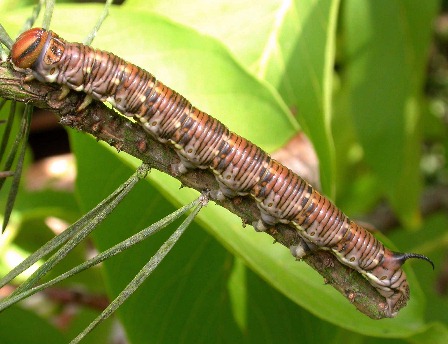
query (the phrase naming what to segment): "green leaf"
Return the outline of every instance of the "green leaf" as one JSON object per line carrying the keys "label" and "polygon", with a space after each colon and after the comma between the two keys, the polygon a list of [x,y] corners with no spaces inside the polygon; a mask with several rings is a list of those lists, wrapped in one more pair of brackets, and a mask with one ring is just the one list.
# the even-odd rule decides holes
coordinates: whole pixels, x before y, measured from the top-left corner
{"label": "green leaf", "polygon": [[293,10],[288,13],[289,20],[285,20],[285,24],[278,35],[278,42],[279,48],[274,51],[267,67],[266,79],[274,84],[290,109],[296,113],[296,118],[313,144],[319,159],[321,183],[323,191],[330,197],[334,197],[335,191],[335,167],[334,146],[331,128],[332,105],[331,101],[333,86],[333,72],[337,14],[340,1],[323,1],[317,2],[295,1]]}
{"label": "green leaf", "polygon": [[433,323],[428,326],[424,332],[412,336],[409,340],[410,343],[421,344],[445,344],[448,340],[448,329],[446,324],[440,323]]}
{"label": "green leaf", "polygon": [[[29,311],[16,307],[12,307],[2,313],[0,317],[0,342],[3,344],[28,343],[26,344],[57,343],[66,343],[67,339],[58,331],[46,321],[38,316]],[[26,329],[24,329],[24,324],[26,324]]]}
{"label": "green leaf", "polygon": [[344,85],[348,88],[349,102],[348,108],[351,113],[366,161],[381,180],[381,187],[388,197],[403,222],[409,226],[416,226],[418,219],[417,211],[421,188],[421,182],[419,171],[421,134],[420,127],[421,101],[430,37],[431,24],[439,4],[438,0],[424,1],[356,1],[347,1],[344,10],[345,45],[347,63],[344,75]]}

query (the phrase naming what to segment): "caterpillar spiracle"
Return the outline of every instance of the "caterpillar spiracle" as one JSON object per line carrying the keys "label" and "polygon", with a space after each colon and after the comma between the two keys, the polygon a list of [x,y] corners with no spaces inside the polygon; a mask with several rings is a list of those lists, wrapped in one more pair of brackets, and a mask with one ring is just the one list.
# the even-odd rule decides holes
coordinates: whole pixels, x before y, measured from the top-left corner
{"label": "caterpillar spiracle", "polygon": [[[181,161],[175,167],[180,174],[192,168],[212,169],[220,187],[214,191],[215,198],[232,197],[239,195],[249,195],[254,198],[260,211],[261,219],[253,226],[260,231],[279,223],[289,224],[297,229],[304,241],[303,245],[329,250],[342,263],[360,272],[387,301],[387,315],[393,317],[409,298],[409,286],[402,265],[409,258],[425,259],[434,266],[430,259],[420,254],[394,252],[388,249],[368,231],[351,220],[339,209],[302,178],[272,158],[259,147],[242,137],[232,132],[218,120],[194,107],[187,99],[159,81],[150,73],[108,52],[100,51],[79,43],[69,43],[51,31],[39,28],[33,28],[21,34],[12,47],[11,59],[15,69],[29,72],[40,81],[64,85],[62,97],[71,89],[87,93],[83,106],[87,106],[92,99],[109,102],[124,115],[134,117],[156,140],[173,145]],[[306,251],[300,245],[291,247],[292,254],[299,258]]]}

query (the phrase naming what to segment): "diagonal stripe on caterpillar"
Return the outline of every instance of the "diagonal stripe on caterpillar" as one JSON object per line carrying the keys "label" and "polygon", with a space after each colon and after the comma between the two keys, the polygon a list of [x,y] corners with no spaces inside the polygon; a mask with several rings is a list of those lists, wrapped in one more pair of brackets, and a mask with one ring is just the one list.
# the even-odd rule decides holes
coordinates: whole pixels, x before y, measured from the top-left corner
{"label": "diagonal stripe on caterpillar", "polygon": [[64,96],[68,89],[85,92],[87,96],[81,107],[87,106],[92,99],[109,102],[124,115],[133,117],[153,136],[159,141],[173,145],[181,160],[174,168],[179,174],[193,168],[210,168],[215,174],[220,188],[211,194],[217,199],[242,195],[249,195],[255,199],[262,218],[253,226],[258,230],[264,230],[278,222],[293,225],[304,239],[302,245],[291,247],[292,255],[302,257],[310,247],[329,250],[344,264],[360,272],[387,301],[387,314],[392,318],[409,298],[409,286],[402,265],[409,258],[425,259],[433,265],[429,258],[419,254],[394,252],[388,249],[368,231],[348,218],[333,204],[299,176],[272,158],[260,148],[242,137],[232,132],[218,120],[194,107],[188,100],[156,79],[152,74],[110,53],[94,49],[79,43],[69,43],[51,31],[35,28],[25,32],[18,37],[11,50],[11,59],[16,69],[23,71],[31,71],[33,77],[43,82],[54,82],[65,86]]}

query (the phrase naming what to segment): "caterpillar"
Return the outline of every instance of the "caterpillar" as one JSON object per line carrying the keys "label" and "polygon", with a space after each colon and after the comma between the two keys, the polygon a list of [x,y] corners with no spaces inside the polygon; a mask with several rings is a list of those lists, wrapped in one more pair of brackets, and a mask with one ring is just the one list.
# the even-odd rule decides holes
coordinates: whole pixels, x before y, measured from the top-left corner
{"label": "caterpillar", "polygon": [[57,83],[63,86],[61,98],[65,97],[70,89],[87,93],[80,108],[86,107],[93,99],[111,103],[120,113],[135,118],[156,140],[173,146],[181,161],[172,168],[180,174],[194,168],[211,169],[216,177],[220,189],[212,191],[212,197],[219,199],[248,195],[255,200],[260,211],[260,219],[253,224],[256,230],[265,230],[279,223],[289,224],[298,230],[303,240],[299,245],[290,247],[291,253],[299,259],[311,249],[325,249],[335,255],[340,262],[360,272],[386,300],[386,314],[393,318],[409,298],[410,291],[406,276],[401,267],[408,258],[426,259],[434,268],[433,262],[425,256],[419,254],[394,252],[388,249],[368,231],[351,220],[329,200],[313,188],[310,184],[251,142],[232,132],[218,120],[193,106],[187,99],[158,80],[150,73],[110,53],[98,50],[82,44],[67,42],[51,31],[39,28],[33,28],[21,34],[12,46],[10,57],[15,69],[29,73],[31,77],[43,82]]}

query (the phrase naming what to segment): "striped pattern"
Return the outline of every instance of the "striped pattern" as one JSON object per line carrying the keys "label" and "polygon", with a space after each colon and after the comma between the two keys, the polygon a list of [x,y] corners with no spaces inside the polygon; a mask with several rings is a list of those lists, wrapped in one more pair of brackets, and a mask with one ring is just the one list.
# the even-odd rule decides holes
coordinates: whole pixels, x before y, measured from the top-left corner
{"label": "striped pattern", "polygon": [[215,174],[220,188],[212,193],[217,199],[239,195],[249,195],[255,199],[260,210],[261,218],[254,226],[260,231],[281,222],[292,225],[299,231],[304,240],[300,247],[291,247],[291,252],[300,259],[311,247],[329,250],[344,264],[362,273],[387,301],[387,312],[392,318],[409,298],[409,286],[401,266],[409,258],[429,259],[423,255],[395,253],[389,250],[369,232],[349,219],[333,204],[299,176],[275,160],[254,144],[232,132],[216,119],[192,106],[188,100],[156,79],[152,74],[110,53],[97,50],[81,44],[66,42],[53,32],[35,28],[23,33],[16,41],[11,52],[11,59],[17,70],[30,69],[33,76],[42,81],[55,82],[71,89],[87,93],[83,106],[87,106],[91,98],[109,102],[124,115],[134,117],[156,140],[173,145],[181,161],[176,167],[177,173],[183,173],[192,168],[210,168]]}

